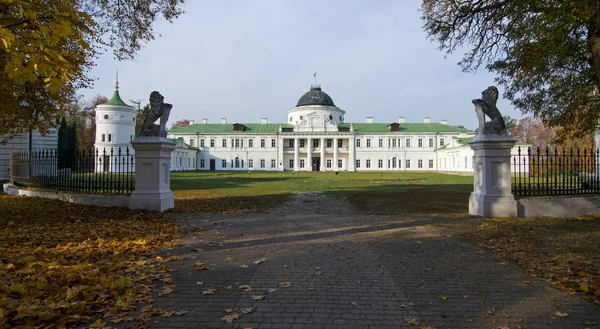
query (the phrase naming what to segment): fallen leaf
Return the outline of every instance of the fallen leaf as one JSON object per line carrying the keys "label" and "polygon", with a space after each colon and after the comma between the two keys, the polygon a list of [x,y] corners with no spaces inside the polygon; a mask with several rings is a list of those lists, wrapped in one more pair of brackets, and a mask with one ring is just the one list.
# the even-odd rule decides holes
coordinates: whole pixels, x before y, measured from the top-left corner
{"label": "fallen leaf", "polygon": [[231,308],[226,308],[224,311],[227,313],[232,313],[233,312],[233,308],[229,307]]}
{"label": "fallen leaf", "polygon": [[252,287],[250,285],[246,285],[247,284],[243,285],[240,285],[239,288],[243,290],[245,292],[250,292],[252,291]]}
{"label": "fallen leaf", "polygon": [[183,311],[178,311],[174,313],[174,315],[179,316],[186,315],[184,314],[188,313],[188,311],[182,310]]}
{"label": "fallen leaf", "polygon": [[353,301],[351,301],[350,304],[354,306],[357,306],[357,302]]}
{"label": "fallen leaf", "polygon": [[446,301],[448,298],[448,296],[442,295],[441,294],[438,298],[441,300]]}
{"label": "fallen leaf", "polygon": [[569,315],[568,313],[564,313],[559,311],[557,311],[553,314],[559,317],[568,317]]}
{"label": "fallen leaf", "polygon": [[406,318],[405,320],[408,324],[413,325],[418,325],[420,323],[418,319],[413,317],[408,317],[410,318]]}
{"label": "fallen leaf", "polygon": [[203,291],[202,292],[203,295],[213,295],[219,290],[216,288],[213,288]]}
{"label": "fallen leaf", "polygon": [[229,324],[231,324],[234,320],[238,320],[239,318],[238,314],[236,313],[232,313],[232,314],[224,316],[220,319],[222,320]]}
{"label": "fallen leaf", "polygon": [[250,266],[246,265],[240,265],[240,268],[247,268]]}
{"label": "fallen leaf", "polygon": [[309,291],[314,291],[317,289],[313,287],[309,287],[308,290]]}
{"label": "fallen leaf", "polygon": [[290,287],[291,285],[291,283],[289,282],[279,282],[279,287],[284,288]]}
{"label": "fallen leaf", "polygon": [[322,275],[322,271],[317,271],[316,270],[315,275]]}
{"label": "fallen leaf", "polygon": [[233,286],[229,285],[230,286],[226,286],[225,285],[224,290],[232,290]]}
{"label": "fallen leaf", "polygon": [[106,326],[106,322],[102,322],[102,321],[103,320],[99,319],[94,322],[95,323],[90,324],[90,328],[104,328]]}
{"label": "fallen leaf", "polygon": [[248,314],[253,312],[253,308],[245,308],[240,311],[244,314]]}
{"label": "fallen leaf", "polygon": [[203,283],[203,281],[198,281],[197,280],[196,285],[202,285]]}
{"label": "fallen leaf", "polygon": [[263,295],[254,295],[253,294],[252,299],[256,301],[263,300],[265,299],[265,296]]}
{"label": "fallen leaf", "polygon": [[266,258],[262,258],[260,259],[253,262],[253,263],[257,265],[262,263],[263,262],[264,262],[268,259]]}
{"label": "fallen leaf", "polygon": [[171,286],[165,286],[159,291],[158,295],[161,296],[165,296],[173,292],[174,291]]}
{"label": "fallen leaf", "polygon": [[171,311],[166,311],[162,314],[160,315],[163,317],[168,318],[172,316],[173,314],[174,316],[175,311],[173,310]]}
{"label": "fallen leaf", "polygon": [[267,293],[271,293],[271,294],[276,292],[278,290],[275,288],[269,288],[267,291]]}

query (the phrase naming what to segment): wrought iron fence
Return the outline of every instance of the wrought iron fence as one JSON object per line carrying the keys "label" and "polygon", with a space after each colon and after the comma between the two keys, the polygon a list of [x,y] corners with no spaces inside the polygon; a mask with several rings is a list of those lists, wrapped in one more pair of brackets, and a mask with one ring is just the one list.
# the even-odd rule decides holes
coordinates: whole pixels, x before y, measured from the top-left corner
{"label": "wrought iron fence", "polygon": [[79,150],[72,152],[59,152],[55,150],[44,150],[36,151],[30,154],[25,152],[11,154],[10,161],[10,180],[13,185],[18,186],[51,190],[84,192],[93,193],[131,194],[135,186],[135,168],[134,155],[130,153],[129,148],[110,148],[101,150]]}
{"label": "wrought iron fence", "polygon": [[587,149],[568,149],[548,148],[544,149],[527,147],[526,151],[519,147],[518,154],[512,157],[513,174],[512,191],[515,196],[550,196],[596,194],[600,193],[599,175],[600,171],[599,150]]}

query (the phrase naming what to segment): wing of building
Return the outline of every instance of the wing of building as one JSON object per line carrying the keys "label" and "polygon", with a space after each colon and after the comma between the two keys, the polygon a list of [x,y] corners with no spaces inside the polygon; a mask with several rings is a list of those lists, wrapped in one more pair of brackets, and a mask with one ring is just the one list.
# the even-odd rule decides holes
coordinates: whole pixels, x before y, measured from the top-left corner
{"label": "wing of building", "polygon": [[[347,123],[344,119],[345,111],[335,106],[331,97],[323,91],[319,85],[314,85],[299,100],[296,106],[287,112],[287,122],[274,124],[263,118],[260,123],[229,123],[223,118],[220,123],[208,123],[205,118],[200,123],[169,130],[169,138],[182,140],[182,144],[197,150],[194,169],[201,170],[341,171],[401,171],[410,170],[429,171],[472,172],[473,152],[466,143],[475,136],[475,132],[464,127],[448,125],[446,119],[434,124],[427,116],[422,123],[407,123],[402,116],[394,123],[376,123],[372,117],[367,117],[364,123]],[[187,152],[184,156],[193,156]]]}

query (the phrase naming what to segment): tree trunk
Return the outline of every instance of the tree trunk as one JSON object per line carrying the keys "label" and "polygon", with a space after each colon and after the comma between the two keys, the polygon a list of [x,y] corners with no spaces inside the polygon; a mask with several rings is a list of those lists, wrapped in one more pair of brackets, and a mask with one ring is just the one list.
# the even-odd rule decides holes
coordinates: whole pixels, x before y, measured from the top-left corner
{"label": "tree trunk", "polygon": [[589,35],[588,40],[592,56],[595,75],[596,90],[600,91],[600,0],[593,0],[593,12],[591,18],[591,24],[589,30]]}

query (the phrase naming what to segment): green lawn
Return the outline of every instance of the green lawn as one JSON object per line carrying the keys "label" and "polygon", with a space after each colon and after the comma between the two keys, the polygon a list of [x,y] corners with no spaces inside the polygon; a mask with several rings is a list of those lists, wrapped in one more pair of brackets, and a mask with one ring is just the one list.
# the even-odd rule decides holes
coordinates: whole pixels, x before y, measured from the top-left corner
{"label": "green lawn", "polygon": [[357,173],[341,172],[337,175],[331,172],[296,172],[219,172],[171,172],[171,185],[176,197],[176,210],[215,213],[236,213],[263,212],[286,201],[292,193],[305,192],[320,192],[341,197],[347,197],[361,212],[381,214],[397,213],[399,206],[404,212],[415,213],[436,213],[451,206],[453,212],[467,212],[468,194],[472,191],[473,177],[435,173],[399,172],[398,173],[380,172]]}

